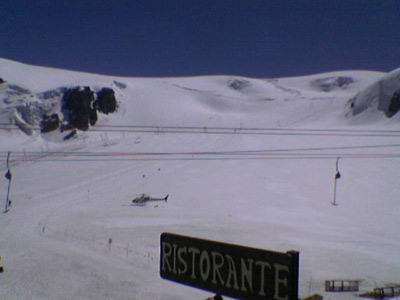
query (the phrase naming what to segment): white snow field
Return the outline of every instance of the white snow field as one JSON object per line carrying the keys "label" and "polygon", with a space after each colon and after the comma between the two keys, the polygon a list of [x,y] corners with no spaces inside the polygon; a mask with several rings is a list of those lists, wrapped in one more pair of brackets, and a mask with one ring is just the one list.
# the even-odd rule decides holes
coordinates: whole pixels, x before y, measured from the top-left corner
{"label": "white snow field", "polygon": [[[183,78],[118,78],[31,66],[0,59],[0,127],[0,172],[7,172],[6,158],[9,151],[12,175],[11,195],[12,204],[8,212],[0,214],[0,254],[5,270],[0,275],[0,299],[205,299],[213,294],[161,279],[159,275],[160,233],[168,232],[282,252],[296,250],[300,252],[300,298],[317,292],[327,299],[349,299],[357,297],[357,293],[326,293],[323,281],[331,279],[360,279],[360,293],[390,283],[400,283],[400,119],[397,114],[390,118],[378,109],[377,100],[363,103],[363,111],[353,116],[351,99],[384,77],[386,73],[361,71],[346,71],[294,78],[270,79],[255,79],[232,76],[218,76]],[[40,133],[38,120],[43,112],[60,112],[61,96],[53,91],[76,86],[88,86],[94,89],[109,87],[114,90],[118,101],[118,112],[99,115],[98,123],[86,131],[79,131],[75,138],[63,142],[66,132]],[[158,197],[169,195],[168,203],[156,202],[142,206],[131,206],[132,199],[143,192]],[[1,212],[5,206],[8,180],[2,175],[0,180]],[[337,157],[341,178],[337,180],[336,206],[332,205],[334,194],[334,180]]]}

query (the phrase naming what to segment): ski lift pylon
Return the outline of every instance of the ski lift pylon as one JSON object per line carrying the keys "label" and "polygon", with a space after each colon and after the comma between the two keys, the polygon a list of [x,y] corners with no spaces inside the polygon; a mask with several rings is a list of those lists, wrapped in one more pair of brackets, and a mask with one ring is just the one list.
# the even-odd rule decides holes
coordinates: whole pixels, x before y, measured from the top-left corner
{"label": "ski lift pylon", "polygon": [[337,157],[336,162],[336,171],[334,179],[334,191],[333,202],[330,203],[335,206],[337,206],[338,205],[336,201],[337,187],[337,179],[341,178],[341,174],[340,174],[338,166],[340,157]]}

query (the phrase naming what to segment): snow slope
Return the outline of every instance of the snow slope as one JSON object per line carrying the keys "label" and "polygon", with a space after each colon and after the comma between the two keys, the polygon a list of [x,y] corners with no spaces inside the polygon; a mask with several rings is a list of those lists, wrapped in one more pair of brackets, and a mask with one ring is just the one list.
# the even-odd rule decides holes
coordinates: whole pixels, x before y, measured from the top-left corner
{"label": "snow slope", "polygon": [[[7,82],[0,85],[0,138],[1,172],[6,173],[6,153],[11,151],[12,189],[12,206],[9,212],[0,214],[0,251],[6,271],[0,274],[0,299],[205,299],[209,293],[162,280],[159,276],[159,240],[161,232],[171,232],[209,239],[284,252],[290,250],[300,251],[300,297],[319,292],[329,299],[356,297],[352,294],[330,294],[324,292],[324,279],[362,279],[361,290],[367,291],[378,285],[400,281],[399,200],[399,116],[388,118],[379,110],[368,110],[353,117],[350,99],[385,75],[379,72],[347,71],[294,78],[258,79],[224,76],[181,78],[119,78],[30,66],[0,58],[0,78]],[[60,94],[43,99],[44,92],[80,85],[93,88],[112,87],[116,93],[119,105],[117,113],[100,116],[98,123],[72,140],[64,141],[60,132],[41,134],[37,128],[40,111],[59,111]],[[131,205],[132,198],[141,192],[160,197],[170,193],[169,203],[158,203],[140,207]],[[337,183],[337,206],[332,205],[337,156],[342,177]],[[32,130],[29,136],[13,125],[15,118],[20,118]],[[5,196],[8,182],[4,177],[0,182],[0,191]],[[27,108],[31,123],[21,115],[21,106]],[[24,89],[10,94],[10,86]]]}
{"label": "snow slope", "polygon": [[400,106],[400,68],[387,74],[380,79],[372,83],[368,88],[364,89],[353,98],[352,101],[354,107],[353,112],[356,115],[363,112],[368,109],[375,108],[373,109],[382,111],[389,117],[397,113]]}

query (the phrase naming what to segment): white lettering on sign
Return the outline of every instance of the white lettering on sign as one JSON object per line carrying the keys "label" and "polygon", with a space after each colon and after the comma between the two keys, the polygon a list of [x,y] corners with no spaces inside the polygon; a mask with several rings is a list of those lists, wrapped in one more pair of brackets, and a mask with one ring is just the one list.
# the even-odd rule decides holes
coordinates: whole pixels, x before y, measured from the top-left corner
{"label": "white lettering on sign", "polygon": [[182,266],[182,268],[178,269],[178,274],[185,274],[187,271],[188,266],[186,262],[183,258],[182,255],[187,253],[187,247],[185,246],[186,247],[179,248],[178,253],[178,259],[180,263]]}
{"label": "white lettering on sign", "polygon": [[289,267],[284,265],[279,264],[261,260],[254,260],[250,258],[240,258],[240,262],[233,259],[232,256],[215,251],[211,252],[193,247],[182,246],[180,247],[176,244],[162,241],[162,260],[161,265],[162,271],[178,275],[189,276],[194,280],[198,278],[205,282],[211,282],[211,284],[243,292],[253,292],[253,287],[255,283],[257,287],[256,293],[264,298],[267,294],[266,288],[274,282],[274,294],[273,296],[275,300],[289,300],[287,293],[281,293],[288,290],[288,285]]}
{"label": "white lettering on sign", "polygon": [[195,258],[196,254],[199,254],[200,252],[200,250],[196,248],[191,247],[190,249],[189,247],[189,253],[192,253],[192,270],[191,277],[192,279],[196,279],[195,272],[195,261],[196,263]]}
{"label": "white lettering on sign", "polygon": [[267,262],[261,261],[257,261],[255,264],[261,268],[261,275],[260,282],[261,282],[259,294],[261,296],[266,296],[265,291],[265,267],[267,267],[270,269],[271,269],[271,265]]}
{"label": "white lettering on sign", "polygon": [[224,258],[222,254],[218,252],[212,252],[211,254],[213,258],[213,267],[214,265],[213,272],[213,276],[212,283],[214,284],[218,284],[217,280],[217,276],[221,285],[224,285],[224,281],[220,272],[221,267],[223,267],[224,263]]}
{"label": "white lettering on sign", "polygon": [[[287,275],[289,272],[289,268],[286,266],[278,264],[274,264],[275,274],[275,290],[274,299],[281,300],[288,300],[288,295],[287,295],[284,297],[280,297],[280,293],[279,293],[281,285],[287,287],[288,285]],[[284,279],[280,279],[280,274],[282,274],[283,272],[284,276],[286,273],[286,277]]]}
{"label": "white lettering on sign", "polygon": [[[210,263],[210,259],[208,254],[207,251],[203,250],[200,256],[200,274],[203,281],[207,281],[208,277],[209,277],[211,265]],[[204,267],[205,265],[205,269]]]}
{"label": "white lettering on sign", "polygon": [[246,264],[243,258],[241,258],[241,291],[246,292],[248,291],[246,287],[245,286],[246,281],[250,291],[251,292],[253,291],[252,282],[252,275],[253,259],[247,259],[248,266],[246,266]]}
{"label": "white lettering on sign", "polygon": [[233,260],[231,256],[227,255],[226,256],[225,255],[226,259],[227,259],[229,268],[227,281],[226,283],[226,287],[230,288],[232,287],[231,283],[233,279],[233,288],[236,290],[240,289],[239,288],[237,281],[237,273],[235,265]]}

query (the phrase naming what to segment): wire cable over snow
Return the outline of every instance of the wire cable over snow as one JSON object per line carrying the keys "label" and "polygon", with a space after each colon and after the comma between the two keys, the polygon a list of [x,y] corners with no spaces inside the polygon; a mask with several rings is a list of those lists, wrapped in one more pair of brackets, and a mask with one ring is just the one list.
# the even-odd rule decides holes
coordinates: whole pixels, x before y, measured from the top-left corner
{"label": "wire cable over snow", "polygon": [[[88,131],[99,132],[132,133],[158,133],[169,134],[222,134],[249,135],[258,135],[299,136],[343,136],[366,137],[400,137],[400,130],[389,130],[343,129],[316,129],[286,128],[239,127],[217,127],[183,126],[155,126],[151,125],[147,126],[141,125],[95,125]],[[0,130],[20,130],[14,123],[0,123]],[[40,131],[40,127],[32,127],[31,130]]]}
{"label": "wire cable over snow", "polygon": [[[389,158],[400,158],[400,151],[394,152],[387,152],[382,150],[396,149],[400,147],[400,144],[378,144],[374,145],[365,145],[343,146],[321,147],[290,148],[270,149],[244,150],[211,151],[175,152],[122,152],[118,151],[114,152],[82,151],[64,151],[24,152],[13,151],[14,161],[81,162],[131,161],[172,161],[181,160],[204,161],[245,160],[262,160],[303,159],[331,159],[339,156],[345,159],[366,159]],[[8,153],[4,151],[0,153],[0,158],[5,159]]]}

